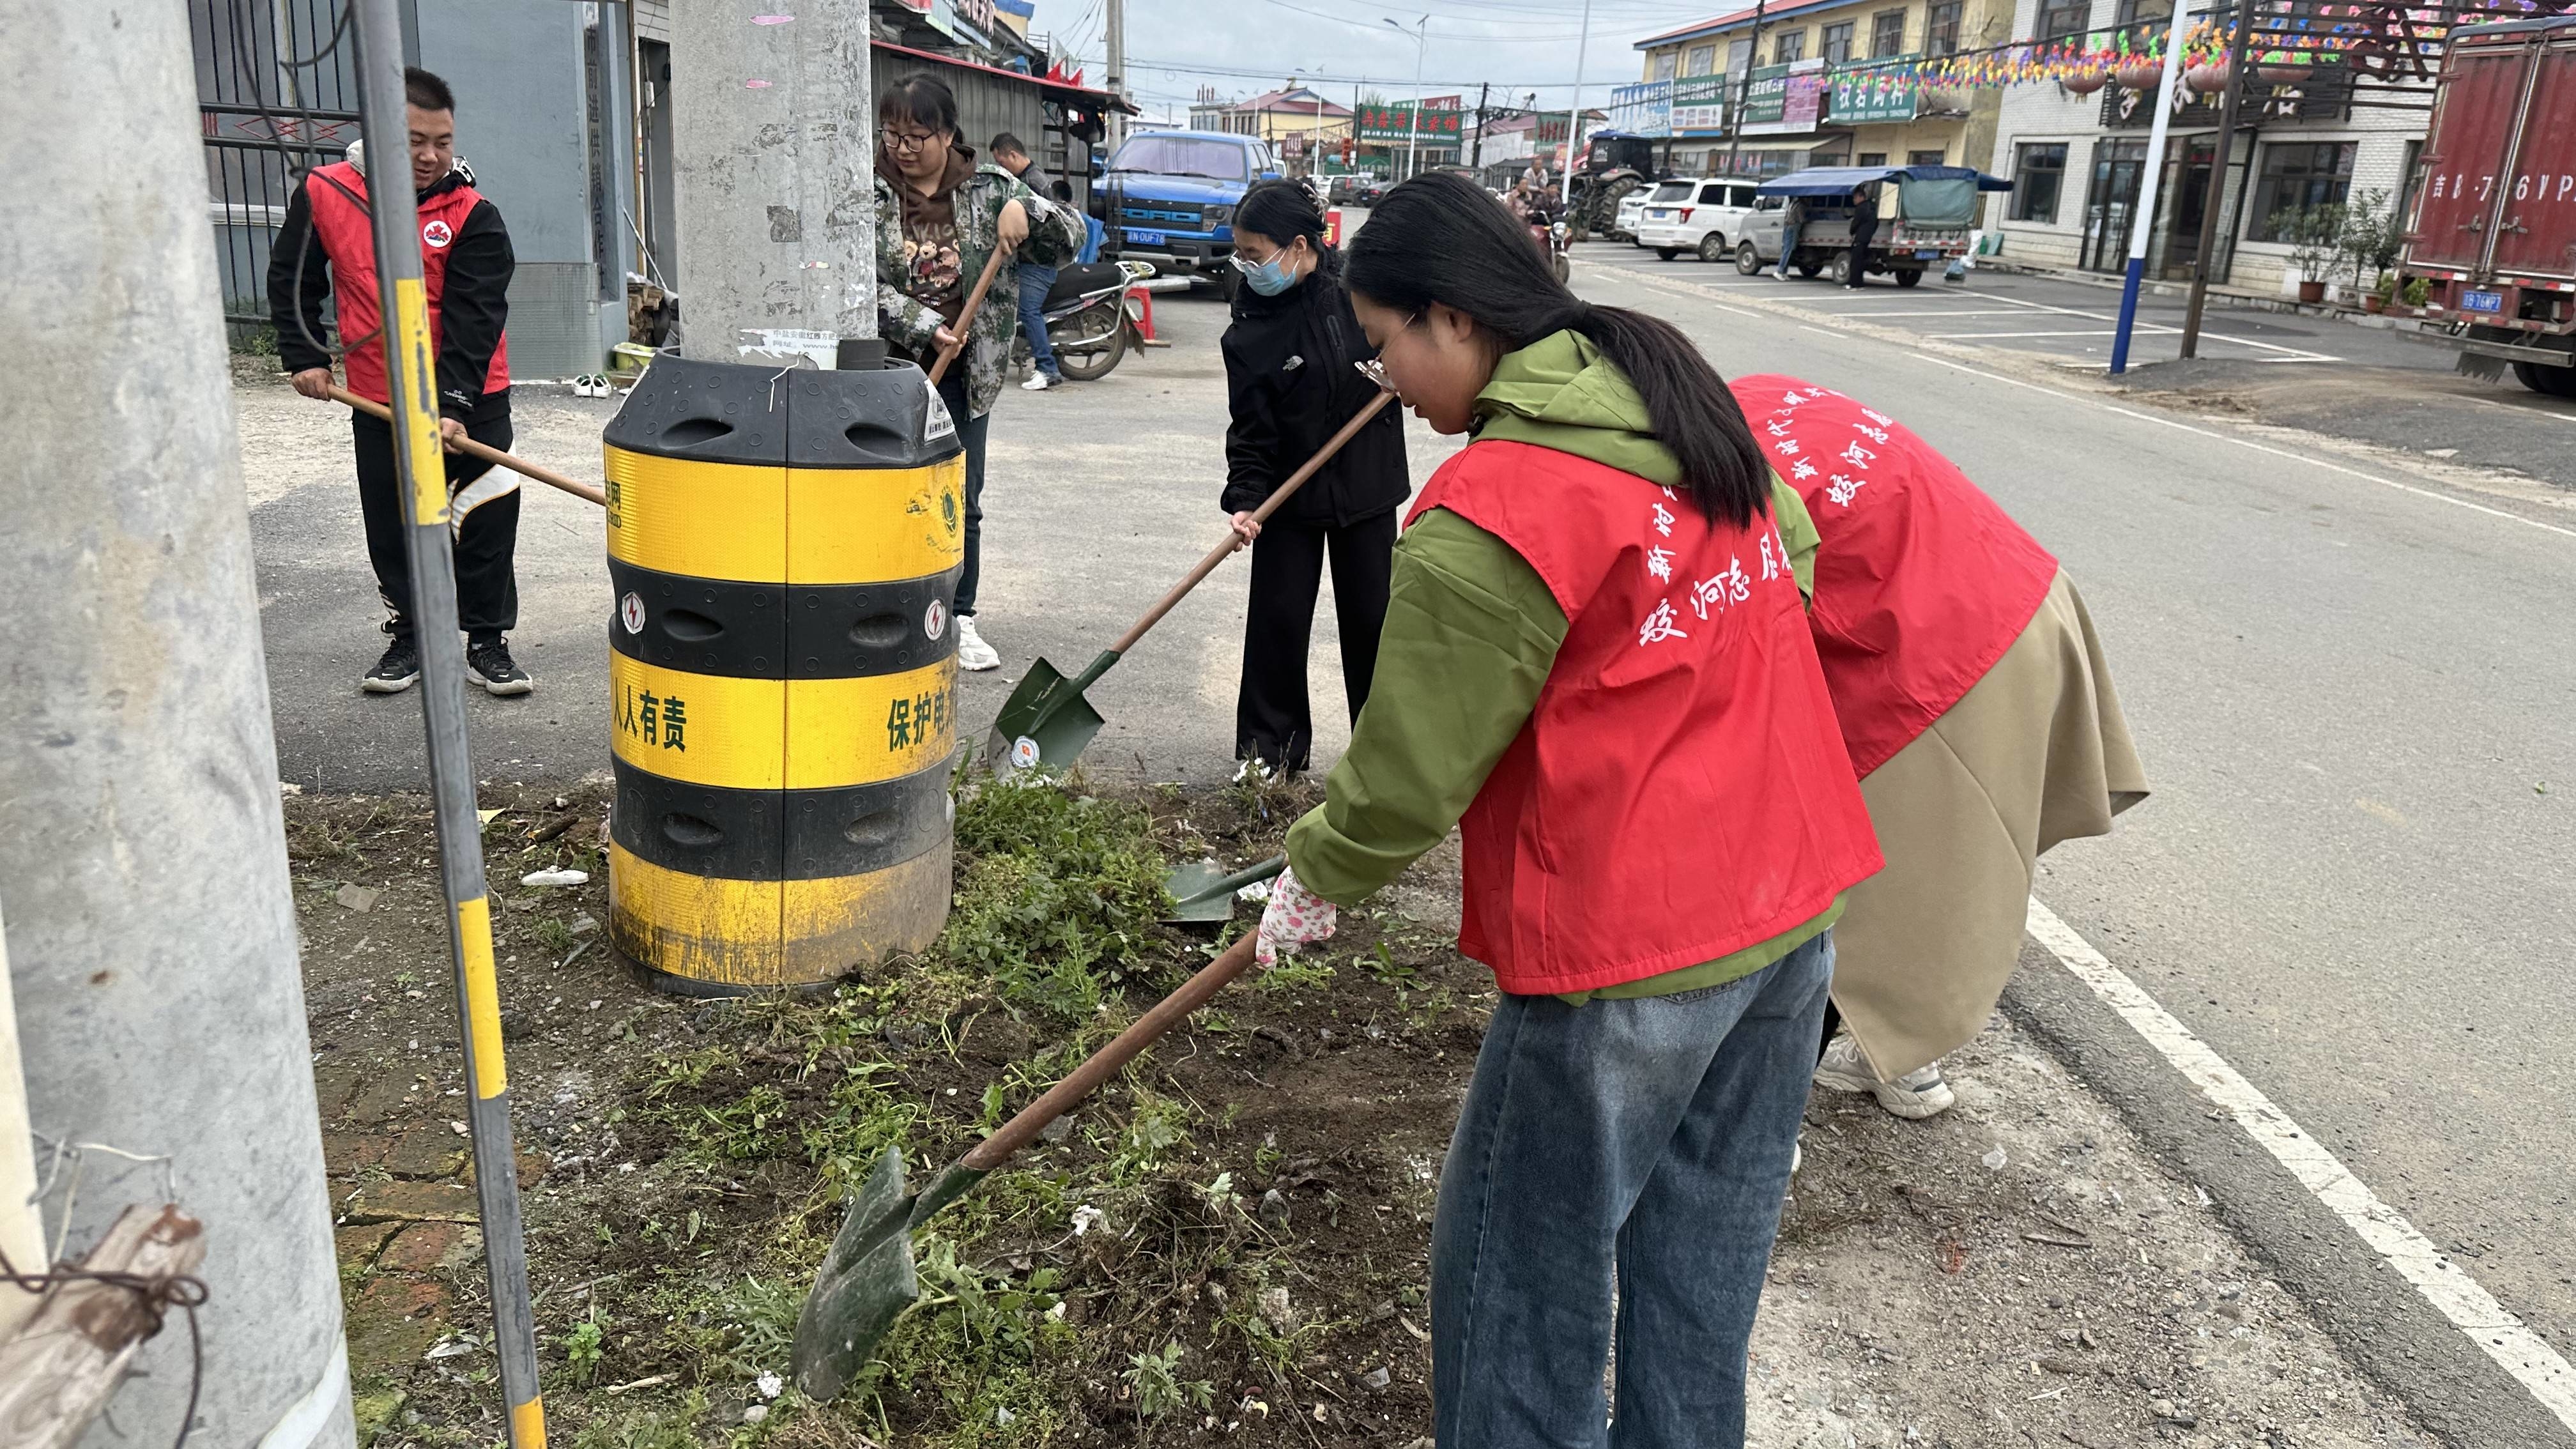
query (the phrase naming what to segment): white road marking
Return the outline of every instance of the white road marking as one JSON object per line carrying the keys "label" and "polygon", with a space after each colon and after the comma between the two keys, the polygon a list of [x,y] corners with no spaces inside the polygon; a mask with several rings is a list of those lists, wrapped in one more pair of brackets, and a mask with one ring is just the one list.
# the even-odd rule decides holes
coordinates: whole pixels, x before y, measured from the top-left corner
{"label": "white road marking", "polygon": [[2353,477],[2394,490],[2574,538],[2576,530],[2429,489],[2398,482],[2306,454],[2275,448],[2248,439],[2117,406],[2088,396],[2030,382],[1923,353],[1915,353],[1920,360],[1998,382],[2096,406],[2128,418],[2170,428]]}
{"label": "white road marking", "polygon": [[2021,331],[1988,331],[1961,333],[1925,334],[1933,340],[1956,340],[2002,338],[2116,336],[2116,328],[2096,329]]}
{"label": "white road marking", "polygon": [[2019,316],[2024,314],[2014,309],[1977,309],[1933,308],[1898,310],[1841,312],[1834,315],[1862,320],[1872,320],[1891,317],[1937,316],[1954,317],[1993,316]]}
{"label": "white road marking", "polygon": [[2316,1197],[2567,1428],[2576,1432],[2576,1368],[2463,1271],[2243,1076],[2035,897],[2028,902],[2027,929],[2056,958]]}

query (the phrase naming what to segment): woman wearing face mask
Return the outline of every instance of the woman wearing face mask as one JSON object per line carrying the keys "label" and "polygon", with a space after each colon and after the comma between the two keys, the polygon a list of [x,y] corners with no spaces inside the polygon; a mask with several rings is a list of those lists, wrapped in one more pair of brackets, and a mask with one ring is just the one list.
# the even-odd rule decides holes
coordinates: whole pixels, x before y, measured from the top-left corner
{"label": "woman wearing face mask", "polygon": [[1388,380],[1436,432],[1474,437],[1427,482],[1395,555],[1377,689],[1317,808],[1297,822],[1259,930],[1258,956],[1329,935],[1336,906],[1357,905],[1460,825],[1464,860],[1460,951],[1493,967],[1500,991],[1446,1161],[1430,1249],[1435,1438],[1441,1445],[1536,1449],[1604,1443],[1604,1366],[1617,1348],[1612,1449],[1733,1449],[1743,1443],[1747,1343],[1782,1202],[1826,998],[1841,895],[1880,864],[1771,503],[1771,473],[1737,402],[1684,335],[1659,319],[1574,298],[1505,209],[1462,177],[1433,173],[1394,190],[1355,239],[1346,275],[1354,306]]}
{"label": "woman wearing face mask", "polygon": [[1373,355],[1339,280],[1339,253],[1324,242],[1324,220],[1304,187],[1281,180],[1252,187],[1238,207],[1234,225],[1241,282],[1222,346],[1229,387],[1228,480],[1220,502],[1240,536],[1254,544],[1236,734],[1236,757],[1285,773],[1306,769],[1312,740],[1306,661],[1314,611],[1327,555],[1331,563],[1347,705],[1354,721],[1368,698],[1387,599],[1398,509],[1410,491],[1400,420],[1391,408],[1371,420],[1265,524],[1252,521],[1252,512],[1378,392],[1352,365]]}

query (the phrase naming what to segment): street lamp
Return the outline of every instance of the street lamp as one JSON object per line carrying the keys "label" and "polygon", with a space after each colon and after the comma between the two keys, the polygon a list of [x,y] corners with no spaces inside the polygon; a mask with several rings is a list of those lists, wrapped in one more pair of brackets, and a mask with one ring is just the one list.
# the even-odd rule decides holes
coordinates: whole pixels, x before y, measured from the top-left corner
{"label": "street lamp", "polygon": [[[1427,25],[1429,17],[1426,13],[1419,21],[1413,34],[1417,41],[1417,71],[1415,91],[1409,121],[1405,172],[1407,177],[1418,174],[1417,164],[1419,123],[1423,99],[1423,72],[1427,49]],[[1407,28],[1393,18],[1382,17],[1383,22],[1405,34]]]}

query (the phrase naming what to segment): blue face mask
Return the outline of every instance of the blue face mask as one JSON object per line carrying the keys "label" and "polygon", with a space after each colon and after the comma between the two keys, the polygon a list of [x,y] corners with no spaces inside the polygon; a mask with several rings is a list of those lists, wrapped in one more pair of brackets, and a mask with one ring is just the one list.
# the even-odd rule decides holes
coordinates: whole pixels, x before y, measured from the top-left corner
{"label": "blue face mask", "polygon": [[1282,254],[1276,254],[1255,267],[1243,268],[1245,282],[1256,294],[1266,297],[1281,295],[1300,280],[1297,275],[1286,270],[1281,264]]}

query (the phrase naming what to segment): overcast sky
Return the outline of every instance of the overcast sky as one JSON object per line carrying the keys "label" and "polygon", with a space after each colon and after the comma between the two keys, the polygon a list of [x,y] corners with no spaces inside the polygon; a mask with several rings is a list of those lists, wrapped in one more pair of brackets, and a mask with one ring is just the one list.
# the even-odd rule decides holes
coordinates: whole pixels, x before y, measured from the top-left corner
{"label": "overcast sky", "polygon": [[[1538,91],[1542,107],[1563,108],[1573,95],[1584,0],[1179,0],[1127,0],[1129,87],[1149,116],[1186,119],[1188,105],[1203,84],[1230,98],[1255,94],[1302,73],[1337,103],[1349,105],[1354,80],[1397,101],[1411,96],[1418,52],[1411,31],[1428,15],[1428,41],[1421,57],[1427,95],[1461,94],[1472,107],[1479,83],[1492,82],[1496,106]],[[1592,0],[1589,43],[1582,67],[1586,106],[1606,106],[1608,85],[1636,80],[1642,57],[1631,46],[1640,39],[1740,7],[1723,0]],[[1098,84],[1104,51],[1104,0],[1039,0],[1032,30],[1052,33],[1061,45],[1086,58],[1086,83]],[[1390,17],[1408,28],[1403,36],[1383,22]]]}

